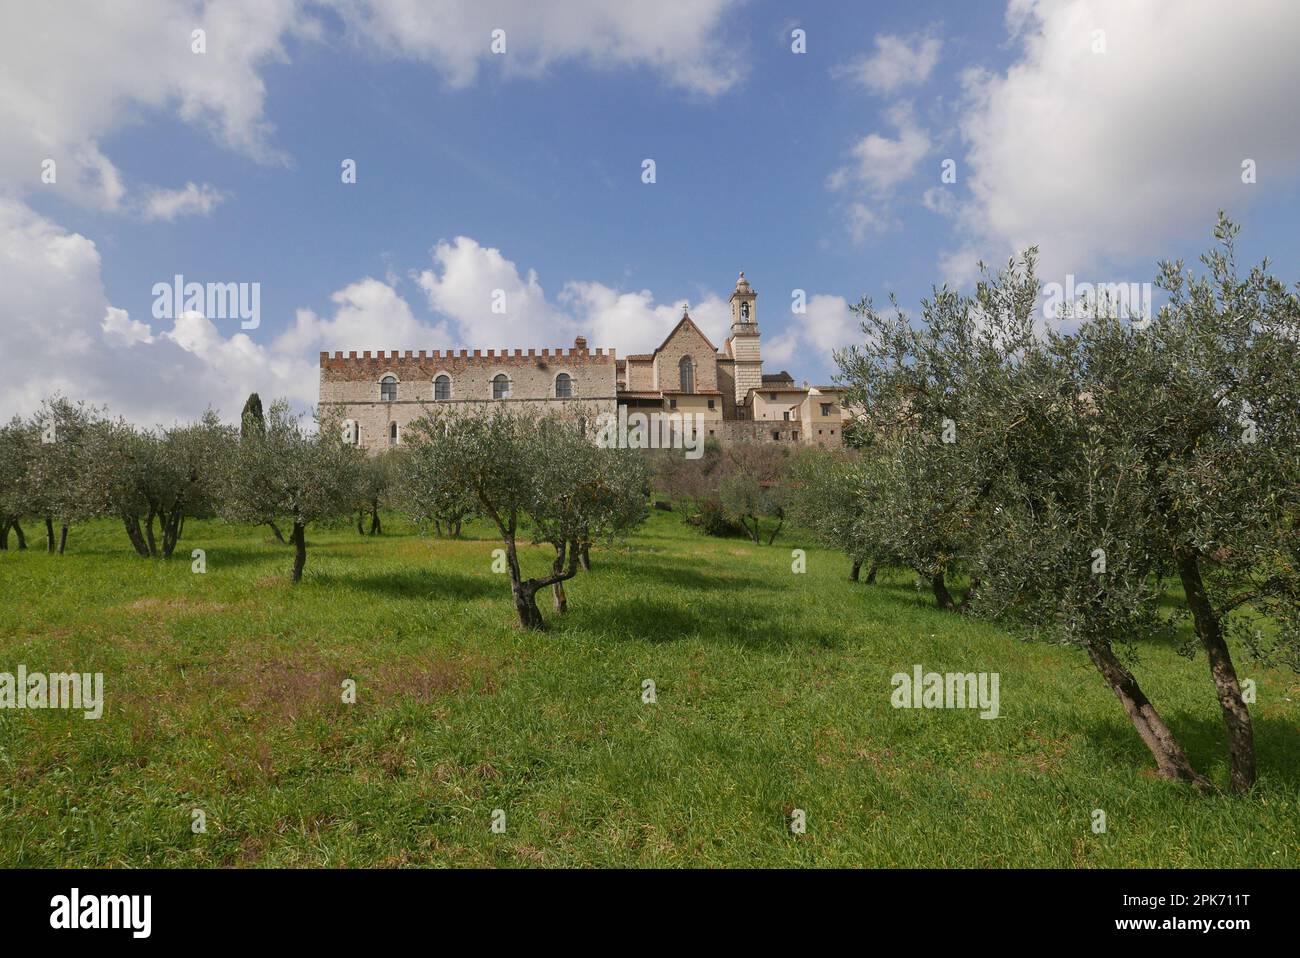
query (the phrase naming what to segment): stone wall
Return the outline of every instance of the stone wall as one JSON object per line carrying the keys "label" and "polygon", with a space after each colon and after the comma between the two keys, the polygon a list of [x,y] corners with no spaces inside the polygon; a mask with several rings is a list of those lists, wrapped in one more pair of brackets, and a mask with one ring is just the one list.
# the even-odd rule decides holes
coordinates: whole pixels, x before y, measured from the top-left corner
{"label": "stone wall", "polygon": [[[359,444],[372,451],[391,445],[391,427],[396,422],[398,442],[409,424],[424,415],[430,407],[450,407],[474,413],[496,403],[529,405],[540,409],[580,409],[585,416],[616,409],[616,362],[613,350],[576,348],[555,350],[391,352],[320,353],[320,413],[356,423]],[[433,379],[442,373],[452,378],[450,401],[434,401]],[[505,400],[492,400],[492,379],[501,372],[510,378],[510,393]],[[555,378],[565,372],[573,379],[573,399],[555,398]],[[389,374],[397,377],[397,400],[381,401],[380,380]]]}

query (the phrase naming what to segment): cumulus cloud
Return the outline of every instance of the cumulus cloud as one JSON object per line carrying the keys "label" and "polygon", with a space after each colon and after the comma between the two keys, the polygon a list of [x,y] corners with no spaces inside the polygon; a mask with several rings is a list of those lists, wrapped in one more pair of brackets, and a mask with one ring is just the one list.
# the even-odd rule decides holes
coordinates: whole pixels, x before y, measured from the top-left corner
{"label": "cumulus cloud", "polygon": [[899,224],[891,211],[896,190],[914,175],[919,164],[932,148],[930,134],[915,121],[910,103],[899,103],[890,109],[888,117],[898,130],[894,138],[874,131],[858,140],[851,149],[852,163],[838,168],[828,176],[827,185],[830,190],[852,195],[846,206],[848,227],[856,243],[884,233]]}
{"label": "cumulus cloud", "polygon": [[0,411],[4,416],[34,413],[42,398],[57,392],[111,406],[112,410],[145,424],[199,416],[210,404],[229,415],[240,408],[248,392],[287,396],[303,407],[315,402],[316,362],[298,353],[277,353],[259,346],[237,328],[224,330],[198,314],[183,314],[168,328],[157,330],[107,302],[102,282],[100,254],[93,241],[80,234],[69,232],[15,200],[0,198],[0,288],[6,292],[6,315],[0,327]]}
{"label": "cumulus cloud", "polygon": [[[282,37],[301,15],[295,0],[211,0],[205,3],[137,0],[127,16],[111,4],[19,4],[7,10],[0,38],[0,181],[13,196],[38,187],[56,189],[76,202],[111,211],[119,209],[126,189],[115,165],[101,150],[100,142],[146,112],[172,113],[184,121],[207,129],[224,145],[262,161],[273,162],[282,158],[270,145],[270,128],[264,117],[265,88],[259,72],[265,64],[284,59]],[[206,29],[206,53],[192,53],[191,31]],[[40,184],[42,162],[55,161],[56,183]]]}
{"label": "cumulus cloud", "polygon": [[879,94],[891,94],[905,87],[920,85],[927,80],[938,62],[942,41],[931,33],[905,37],[889,34],[875,37],[875,51],[869,56],[861,57],[850,65],[835,72],[848,76],[872,92]]}
{"label": "cumulus cloud", "polygon": [[[1227,10],[1217,0],[1011,0],[1006,19],[1019,55],[1006,72],[971,71],[966,78],[966,112],[960,127],[967,149],[969,200],[962,211],[965,250],[995,262],[1030,243],[1042,246],[1042,275],[1049,277],[1169,254],[1168,241],[1187,235],[1207,236],[1217,208],[1239,211],[1259,194],[1295,181],[1300,169],[1300,112],[1295,109],[1293,91],[1300,86],[1300,63],[1292,42],[1300,32],[1300,4],[1242,0]],[[1256,161],[1259,183],[1242,183],[1242,162]]]}
{"label": "cumulus cloud", "polygon": [[[508,75],[537,76],[555,63],[573,59],[600,68],[631,66],[652,69],[671,85],[709,96],[729,90],[742,76],[740,53],[719,34],[727,12],[737,5],[735,0],[680,0],[671,4],[612,2],[600,0],[330,0],[343,17],[353,37],[386,53],[427,62],[437,67],[453,87],[472,85],[483,68],[498,67]],[[504,30],[504,54],[492,50],[493,32]]]}
{"label": "cumulus cloud", "polygon": [[157,188],[151,191],[145,200],[142,212],[145,219],[152,220],[172,221],[180,217],[189,215],[206,216],[218,205],[226,199],[226,195],[209,184],[205,183],[200,186],[188,181],[183,189],[163,189]]}
{"label": "cumulus cloud", "polygon": [[859,342],[862,338],[859,320],[843,297],[816,293],[807,300],[805,313],[792,315],[791,320],[784,331],[764,342],[762,349],[765,360],[770,363],[787,363],[797,359],[812,360],[807,364],[815,369],[833,370],[834,366],[831,355],[834,350]]}

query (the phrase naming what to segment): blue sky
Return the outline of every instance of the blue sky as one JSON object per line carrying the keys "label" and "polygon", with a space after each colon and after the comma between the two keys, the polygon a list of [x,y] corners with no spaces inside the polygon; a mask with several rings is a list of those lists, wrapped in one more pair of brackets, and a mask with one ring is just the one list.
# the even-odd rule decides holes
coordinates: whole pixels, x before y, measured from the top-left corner
{"label": "blue sky", "polygon": [[[566,345],[578,331],[625,354],[655,344],[687,301],[720,346],[725,300],[740,268],[756,287],[769,366],[822,382],[834,373],[829,350],[855,337],[848,304],[894,291],[911,306],[936,282],[969,283],[975,258],[1002,259],[1026,241],[1043,246],[1043,280],[1150,281],[1158,256],[1195,256],[1222,205],[1246,225],[1245,254],[1273,256],[1282,276],[1300,277],[1294,229],[1300,130],[1287,94],[1300,77],[1283,41],[1296,23],[1295,4],[1202,2],[1133,4],[1088,0],[804,4],[684,0],[647,10],[619,3],[412,3],[397,1],[136,3],[103,22],[93,14],[11,7],[1,45],[0,121],[15,132],[0,152],[0,277],[10,292],[0,413],[27,412],[51,387],[152,419],[193,415],[210,403],[228,411],[250,389],[311,403],[317,349]],[[259,282],[262,324],[246,339],[230,320],[173,327],[151,316],[152,286],[179,273],[196,282]],[[508,291],[508,315],[490,315],[490,292]],[[808,315],[790,313],[792,289],[814,300]],[[59,183],[39,182],[43,159],[59,161]],[[207,30],[208,51],[189,50],[192,26]],[[339,181],[343,158],[357,161],[357,184]],[[495,27],[506,30],[506,54],[488,50]],[[1240,162],[1257,162],[1257,183],[1241,183]],[[793,29],[806,30],[807,53],[791,52]],[[956,162],[957,183],[940,182],[943,160]],[[655,160],[657,182],[641,182],[643,159]],[[211,202],[184,201],[186,186]]]}

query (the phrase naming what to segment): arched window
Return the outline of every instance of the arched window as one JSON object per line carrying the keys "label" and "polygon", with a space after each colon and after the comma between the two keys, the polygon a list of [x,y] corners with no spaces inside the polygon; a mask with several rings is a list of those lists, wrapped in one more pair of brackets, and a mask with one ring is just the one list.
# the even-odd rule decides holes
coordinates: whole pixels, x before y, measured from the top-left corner
{"label": "arched window", "polygon": [[556,398],[572,398],[573,394],[573,384],[571,376],[566,373],[561,373],[557,375],[555,382],[555,394]]}
{"label": "arched window", "polygon": [[680,375],[680,383],[681,391],[685,393],[694,393],[694,365],[691,356],[683,356],[679,363]]}
{"label": "arched window", "polygon": [[447,401],[451,399],[451,378],[445,374],[439,374],[434,381],[434,397],[435,401]]}
{"label": "arched window", "polygon": [[381,401],[396,401],[397,397],[398,383],[396,377],[389,375],[382,378],[381,383]]}
{"label": "arched window", "polygon": [[399,433],[398,432],[398,424],[395,422],[391,422],[389,429],[389,445],[394,446],[398,444]]}
{"label": "arched window", "polygon": [[508,377],[503,373],[499,373],[492,379],[492,399],[497,400],[507,398],[509,395],[510,383]]}

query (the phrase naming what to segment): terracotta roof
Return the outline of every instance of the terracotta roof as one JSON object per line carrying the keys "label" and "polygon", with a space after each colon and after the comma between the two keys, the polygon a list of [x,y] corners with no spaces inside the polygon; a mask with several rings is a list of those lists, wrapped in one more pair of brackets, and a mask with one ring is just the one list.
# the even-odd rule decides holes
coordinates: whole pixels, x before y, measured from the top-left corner
{"label": "terracotta roof", "polygon": [[625,357],[626,360],[645,361],[653,361],[654,355],[652,354],[630,354]]}
{"label": "terracotta roof", "polygon": [[679,390],[663,390],[662,394],[666,396],[671,395],[677,396],[688,395],[720,396],[724,394],[718,390],[710,390],[698,389],[690,392]]}

